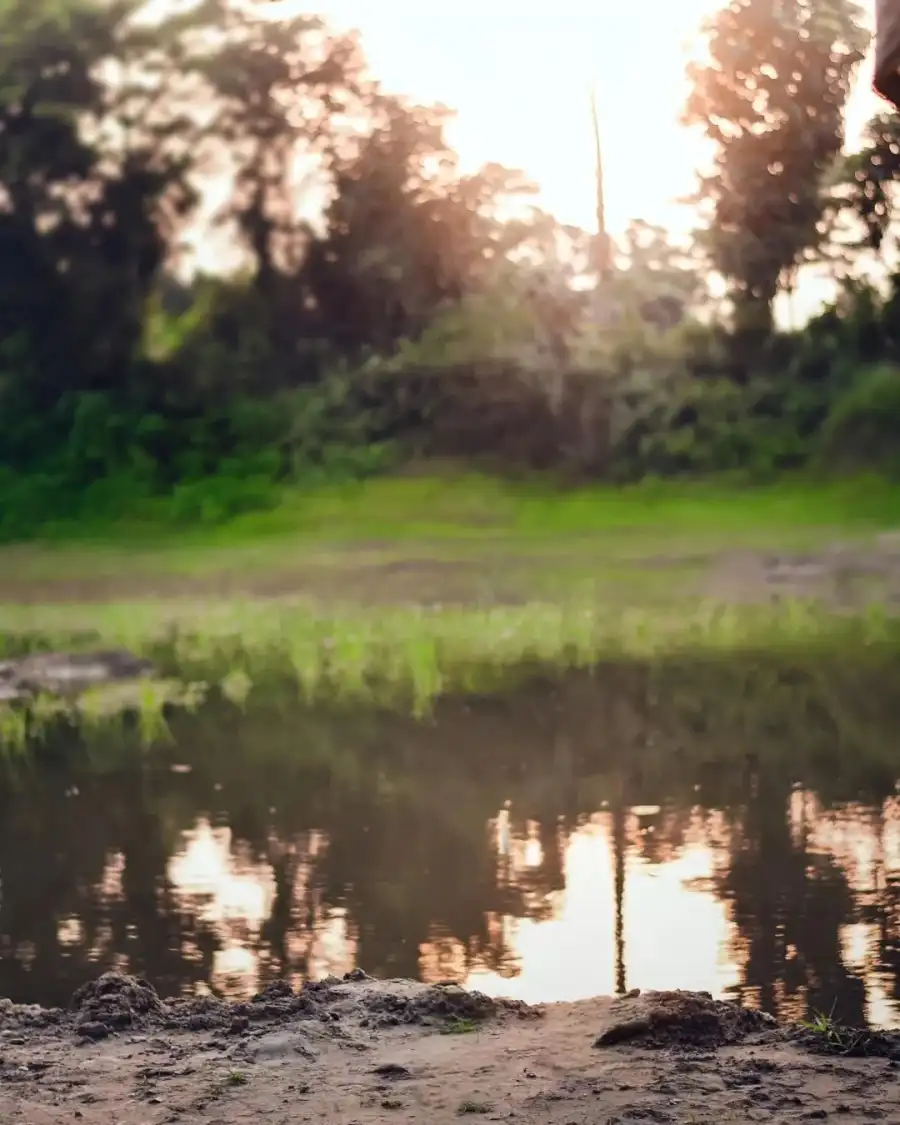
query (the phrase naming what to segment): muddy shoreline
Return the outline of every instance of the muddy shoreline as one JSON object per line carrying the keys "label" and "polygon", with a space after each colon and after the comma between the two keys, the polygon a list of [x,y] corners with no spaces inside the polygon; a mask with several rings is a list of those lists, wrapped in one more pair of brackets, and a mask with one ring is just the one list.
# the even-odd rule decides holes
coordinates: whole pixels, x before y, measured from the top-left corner
{"label": "muddy shoreline", "polygon": [[248,1003],[230,1004],[211,997],[166,1003],[145,980],[108,974],[78,990],[67,1010],[23,1006],[0,1000],[0,1122],[7,1125],[116,1122],[120,1125],[228,1125],[241,1121],[292,1122],[456,1121],[461,1115],[528,1123],[625,1122],[786,1122],[835,1118],[845,1122],[900,1121],[900,1032],[854,1032],[826,1025],[814,1030],[782,1025],[759,1013],[686,992],[650,993],[532,1007],[516,1001],[495,1000],[453,985],[424,986],[408,981],[378,981],[358,972],[294,988],[278,981]]}

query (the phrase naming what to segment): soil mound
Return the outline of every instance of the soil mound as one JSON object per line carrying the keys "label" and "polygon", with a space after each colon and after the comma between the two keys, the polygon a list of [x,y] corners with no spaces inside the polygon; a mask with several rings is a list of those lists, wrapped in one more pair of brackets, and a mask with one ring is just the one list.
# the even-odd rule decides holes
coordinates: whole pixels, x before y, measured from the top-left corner
{"label": "soil mound", "polygon": [[165,1009],[154,988],[146,981],[141,978],[113,973],[106,973],[96,980],[79,988],[72,997],[70,1007],[76,1014],[76,1031],[88,1038],[103,1038],[111,1031],[137,1026],[154,1016],[163,1016]]}
{"label": "soil mound", "polygon": [[[523,1018],[542,1014],[542,1010],[514,1000],[495,1000],[479,992],[471,992],[452,984],[425,986],[409,981],[376,981],[359,969],[340,978],[334,977],[308,982],[295,991],[288,982],[277,979],[246,1002],[232,1003],[211,996],[163,1002],[147,980],[110,972],[80,988],[72,997],[69,1014],[44,1012],[40,1009],[15,1009],[19,1023],[35,1025],[74,1019],[74,1032],[87,1039],[102,1039],[115,1032],[153,1025],[168,1030],[215,1031],[238,1036],[263,1023],[282,1023],[294,1019],[317,1020],[331,1028],[344,1023],[371,1028],[417,1025],[453,1029],[507,1015]],[[0,1022],[7,1009],[0,1004]],[[11,1014],[14,1008],[6,1002]]]}
{"label": "soil mound", "polygon": [[468,991],[454,984],[427,987],[405,995],[394,992],[370,992],[362,998],[364,1006],[376,1017],[376,1022],[381,1025],[414,1024],[418,1025],[465,1024],[478,1023],[504,1015],[513,1015],[523,1018],[540,1017],[542,1010],[514,1000],[494,999],[477,991]]}
{"label": "soil mound", "polygon": [[622,1013],[595,1040],[595,1047],[608,1047],[628,1042],[650,1047],[676,1047],[708,1049],[739,1043],[751,1036],[775,1028],[775,1021],[769,1015],[726,1002],[713,1000],[710,994],[679,991],[653,992],[620,1001],[616,1006]]}

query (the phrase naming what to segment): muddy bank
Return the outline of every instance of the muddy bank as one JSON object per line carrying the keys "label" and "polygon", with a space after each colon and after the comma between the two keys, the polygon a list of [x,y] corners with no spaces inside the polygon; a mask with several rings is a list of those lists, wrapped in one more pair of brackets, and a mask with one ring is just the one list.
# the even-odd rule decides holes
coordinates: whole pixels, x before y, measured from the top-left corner
{"label": "muddy bank", "polygon": [[228,1004],[212,998],[164,1003],[146,981],[109,974],[77,991],[68,1010],[49,1010],[0,1002],[0,1121],[14,1125],[115,1121],[121,1125],[224,1125],[243,1121],[294,1122],[455,1121],[460,1117],[554,1123],[643,1121],[740,1123],[838,1119],[844,1122],[900,1121],[900,1033],[852,1033],[829,1027],[815,1031],[779,1026],[769,1018],[695,993],[655,993],[534,1007],[465,991],[453,985],[425,986],[403,981],[377,982],[360,972],[295,989],[278,982],[246,1004]]}
{"label": "muddy bank", "polygon": [[39,652],[17,659],[0,660],[0,702],[10,703],[29,702],[42,693],[71,697],[89,688],[118,683],[124,683],[148,677],[156,672],[152,663],[124,649],[67,653],[57,652]]}

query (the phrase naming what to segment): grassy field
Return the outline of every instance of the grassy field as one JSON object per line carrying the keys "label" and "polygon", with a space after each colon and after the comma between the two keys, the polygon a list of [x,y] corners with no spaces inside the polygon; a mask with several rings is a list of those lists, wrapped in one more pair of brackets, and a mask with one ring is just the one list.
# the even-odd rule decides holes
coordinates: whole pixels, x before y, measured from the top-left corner
{"label": "grassy field", "polygon": [[288,672],[305,694],[399,702],[420,712],[442,692],[483,687],[517,669],[586,667],[604,658],[776,644],[865,644],[898,639],[893,625],[877,606],[851,623],[817,604],[773,603],[739,561],[760,552],[815,551],[839,540],[872,551],[880,533],[900,526],[900,489],[875,479],[815,485],[798,481],[754,489],[713,485],[644,485],[626,489],[595,487],[566,491],[473,476],[380,479],[356,486],[287,494],[274,511],[243,517],[213,531],[165,531],[149,523],[61,538],[57,527],[46,541],[0,549],[0,639],[7,652],[39,645],[119,644],[154,656],[167,672],[189,682],[219,683],[236,696]]}
{"label": "grassy field", "polygon": [[357,601],[439,600],[447,593],[475,600],[494,591],[500,598],[555,594],[552,586],[583,578],[626,580],[637,562],[698,566],[726,550],[810,550],[838,539],[865,541],[875,533],[900,526],[900,487],[878,479],[856,479],[825,484],[791,481],[755,488],[698,483],[649,483],[618,489],[603,485],[560,491],[538,482],[513,483],[476,475],[381,478],[358,484],[287,492],[274,510],[244,515],[216,528],[171,529],[149,519],[105,527],[54,526],[42,542],[0,548],[0,602],[103,601],[120,594],[139,597],[186,593],[266,595],[292,593]]}

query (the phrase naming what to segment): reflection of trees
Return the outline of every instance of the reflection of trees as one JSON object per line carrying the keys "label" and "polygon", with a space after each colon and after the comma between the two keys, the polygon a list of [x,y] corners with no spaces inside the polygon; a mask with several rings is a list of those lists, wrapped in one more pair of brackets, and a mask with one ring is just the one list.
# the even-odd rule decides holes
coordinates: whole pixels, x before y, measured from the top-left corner
{"label": "reflection of trees", "polygon": [[878,922],[879,962],[892,982],[891,998],[895,1001],[900,1001],[900,870],[886,877],[883,890]]}
{"label": "reflection of trees", "polygon": [[840,939],[841,926],[853,920],[854,904],[846,875],[830,857],[810,852],[805,831],[793,836],[787,812],[792,788],[783,770],[764,774],[742,808],[734,810],[729,855],[720,879],[720,893],[729,901],[743,951],[742,979],[736,999],[757,1001],[767,1011],[789,1010],[797,1017],[825,1011],[855,1026],[863,1023],[865,1019],[865,993],[860,981],[844,967]]}
{"label": "reflection of trees", "polygon": [[[209,937],[190,915],[180,910],[164,875],[172,838],[167,839],[155,793],[146,789],[141,771],[127,768],[120,774],[97,777],[52,767],[31,774],[16,790],[0,795],[0,951],[0,993],[63,1005],[84,978],[117,964],[117,955],[125,955],[135,972],[151,972],[161,987],[196,983],[208,974],[211,952]],[[194,949],[189,961],[180,952],[185,945]]]}
{"label": "reflection of trees", "polygon": [[614,801],[613,812],[614,895],[615,965],[615,986],[617,994],[624,994],[626,990],[626,981],[624,937],[625,889],[625,814],[621,798]]}
{"label": "reflection of trees", "polygon": [[[597,910],[616,910],[619,935],[628,906],[626,857],[662,864],[682,849],[687,831],[702,832],[703,810],[720,809],[729,830],[716,888],[730,903],[744,970],[740,993],[774,1008],[793,998],[859,1020],[863,1009],[859,983],[841,966],[840,927],[853,918],[854,903],[842,870],[791,834],[785,812],[793,781],[802,780],[827,802],[863,792],[878,801],[893,782],[890,765],[897,714],[895,671],[821,665],[799,669],[733,660],[703,665],[609,666],[561,685],[536,684],[521,697],[442,705],[427,725],[384,714],[300,712],[293,705],[239,713],[221,704],[174,720],[175,743],[141,757],[127,741],[101,764],[73,746],[0,795],[0,993],[61,1002],[86,977],[122,959],[172,993],[208,978],[222,935],[169,880],[168,865],[183,836],[201,817],[229,826],[244,862],[271,873],[275,897],[259,931],[249,934],[263,978],[306,975],[317,930],[336,908],[345,910],[360,965],[381,975],[418,975],[420,948],[434,942],[446,951],[437,960],[464,972],[476,964],[503,974],[517,971],[503,918],[546,918],[565,882],[565,851],[572,832],[602,806],[610,809],[615,903],[597,903]],[[898,990],[897,909],[886,889],[881,960]],[[492,831],[506,804],[510,855],[500,857]],[[637,805],[663,806],[643,831],[630,810]],[[615,980],[624,987],[624,958],[619,939]],[[171,773],[175,761],[191,766],[188,773]]]}

